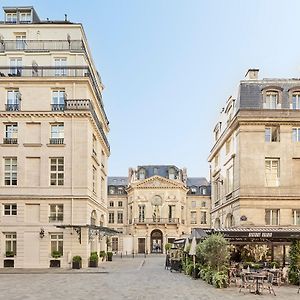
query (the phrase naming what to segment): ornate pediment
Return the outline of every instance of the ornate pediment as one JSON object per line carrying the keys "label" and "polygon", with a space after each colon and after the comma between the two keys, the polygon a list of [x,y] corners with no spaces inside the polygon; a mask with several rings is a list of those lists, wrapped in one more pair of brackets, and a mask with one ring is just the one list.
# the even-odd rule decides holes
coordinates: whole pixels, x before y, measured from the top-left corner
{"label": "ornate pediment", "polygon": [[160,176],[153,176],[142,181],[138,182],[132,184],[132,187],[137,188],[145,188],[164,189],[168,189],[181,188],[186,189],[183,183],[172,180],[170,180]]}

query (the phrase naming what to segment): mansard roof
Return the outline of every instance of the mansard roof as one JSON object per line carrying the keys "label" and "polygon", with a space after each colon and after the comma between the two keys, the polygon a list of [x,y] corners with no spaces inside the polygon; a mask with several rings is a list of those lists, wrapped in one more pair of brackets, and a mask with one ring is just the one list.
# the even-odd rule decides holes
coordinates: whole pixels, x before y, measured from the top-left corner
{"label": "mansard roof", "polygon": [[187,180],[187,186],[189,187],[196,186],[194,187],[208,186],[210,185],[206,178],[204,177],[188,177]]}
{"label": "mansard roof", "polygon": [[114,176],[116,177],[108,177],[108,186],[127,186],[128,184],[128,177]]}

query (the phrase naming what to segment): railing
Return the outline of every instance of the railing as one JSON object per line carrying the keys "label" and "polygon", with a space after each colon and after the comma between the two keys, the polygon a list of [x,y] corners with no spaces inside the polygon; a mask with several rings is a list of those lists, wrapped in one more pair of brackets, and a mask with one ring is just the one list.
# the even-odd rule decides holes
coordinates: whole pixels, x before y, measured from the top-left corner
{"label": "railing", "polygon": [[64,111],[65,107],[65,104],[51,104],[51,110],[54,111]]}
{"label": "railing", "polygon": [[49,222],[62,221],[63,221],[63,215],[51,215],[53,216],[49,216]]}
{"label": "railing", "polygon": [[5,107],[6,111],[20,111],[20,104],[5,104]]}
{"label": "railing", "polygon": [[134,224],[178,224],[179,222],[179,218],[143,218],[145,219],[138,218],[134,218]]}
{"label": "railing", "polygon": [[91,77],[91,74],[89,68],[85,66],[70,66],[66,67],[50,66],[26,66],[22,67],[0,67],[0,77]]}
{"label": "railing", "polygon": [[17,144],[18,143],[18,139],[16,138],[3,138],[3,144]]}
{"label": "railing", "polygon": [[64,138],[50,138],[50,144],[64,144]]}
{"label": "railing", "polygon": [[57,51],[66,50],[75,51],[85,51],[84,46],[82,40],[29,40],[2,40],[0,43],[0,51]]}

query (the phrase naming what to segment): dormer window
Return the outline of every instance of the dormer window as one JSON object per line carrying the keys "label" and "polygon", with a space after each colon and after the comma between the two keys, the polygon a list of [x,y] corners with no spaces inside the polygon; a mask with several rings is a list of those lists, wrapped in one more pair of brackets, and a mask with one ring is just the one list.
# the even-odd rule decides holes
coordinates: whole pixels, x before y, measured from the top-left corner
{"label": "dormer window", "polygon": [[266,93],[266,108],[269,109],[275,109],[277,108],[278,100],[278,92],[272,91]]}
{"label": "dormer window", "polygon": [[17,23],[17,13],[13,12],[15,13],[6,13],[6,22],[9,23]]}
{"label": "dormer window", "polygon": [[300,91],[296,92],[295,91],[292,95],[292,109],[297,110],[295,109],[300,109]]}
{"label": "dormer window", "polygon": [[169,171],[169,179],[173,179],[172,180],[176,179],[175,173],[175,169],[174,168],[170,168]]}
{"label": "dormer window", "polygon": [[115,186],[114,188],[113,186],[109,188],[109,194],[111,195],[115,194]]}
{"label": "dormer window", "polygon": [[32,22],[31,13],[32,12],[21,12],[20,15],[20,23],[30,23]]}
{"label": "dormer window", "polygon": [[266,109],[281,109],[282,107],[282,90],[284,90],[280,87],[274,86],[268,86],[263,89],[262,88],[263,104],[263,108]]}
{"label": "dormer window", "polygon": [[196,194],[197,190],[197,188],[195,187],[191,187],[191,194]]}
{"label": "dormer window", "polygon": [[153,175],[158,175],[158,168],[155,167],[153,173],[155,174]]}
{"label": "dormer window", "polygon": [[144,180],[146,176],[146,173],[144,169],[140,169],[139,172],[139,180]]}

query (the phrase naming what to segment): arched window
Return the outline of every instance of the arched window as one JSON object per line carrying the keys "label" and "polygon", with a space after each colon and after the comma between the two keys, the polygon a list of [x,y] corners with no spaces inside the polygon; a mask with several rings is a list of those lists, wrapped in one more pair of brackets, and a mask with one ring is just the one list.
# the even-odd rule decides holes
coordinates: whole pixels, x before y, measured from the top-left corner
{"label": "arched window", "polygon": [[218,229],[218,227],[219,229],[221,225],[219,217],[218,219],[217,217],[214,224],[214,228]]}
{"label": "arched window", "polygon": [[265,105],[266,107],[264,108],[271,109],[276,109],[278,105],[279,101],[279,95],[277,91],[268,91],[266,92]]}
{"label": "arched window", "polygon": [[292,98],[292,108],[293,110],[300,109],[300,91],[295,91],[294,93],[293,91]]}
{"label": "arched window", "polygon": [[91,220],[90,221],[91,225],[96,225],[97,215],[95,210],[93,210],[91,214]]}
{"label": "arched window", "polygon": [[139,180],[144,180],[146,177],[146,173],[145,169],[141,168],[139,171]]}
{"label": "arched window", "polygon": [[235,222],[234,217],[230,212],[228,215],[227,213],[226,219],[226,223],[225,221],[226,228],[234,227],[235,226]]}

